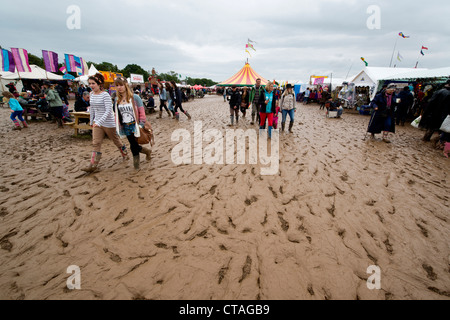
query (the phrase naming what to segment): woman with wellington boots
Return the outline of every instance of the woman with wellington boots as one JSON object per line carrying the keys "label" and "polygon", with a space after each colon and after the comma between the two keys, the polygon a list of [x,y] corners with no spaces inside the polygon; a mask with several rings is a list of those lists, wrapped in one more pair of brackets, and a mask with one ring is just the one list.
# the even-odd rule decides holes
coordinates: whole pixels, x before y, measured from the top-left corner
{"label": "woman with wellington boots", "polygon": [[90,125],[94,128],[92,129],[93,143],[93,151],[90,163],[88,167],[81,169],[88,173],[92,173],[98,170],[98,166],[102,156],[101,147],[106,134],[110,139],[116,145],[120,152],[124,161],[129,159],[127,154],[126,147],[121,141],[116,132],[116,128],[111,97],[108,93],[103,90],[104,82],[104,78],[102,74],[98,73],[96,75],[89,77],[89,85],[92,90],[90,97]]}
{"label": "woman with wellington boots", "polygon": [[139,145],[136,139],[140,136],[140,131],[139,127],[144,128],[146,121],[145,109],[141,98],[136,94],[133,95],[126,79],[122,77],[117,77],[115,83],[117,94],[115,106],[115,121],[117,134],[121,137],[126,137],[130,144],[130,148],[133,155],[133,161],[135,170],[140,170],[140,153],[146,154],[146,161],[151,161],[151,150]]}

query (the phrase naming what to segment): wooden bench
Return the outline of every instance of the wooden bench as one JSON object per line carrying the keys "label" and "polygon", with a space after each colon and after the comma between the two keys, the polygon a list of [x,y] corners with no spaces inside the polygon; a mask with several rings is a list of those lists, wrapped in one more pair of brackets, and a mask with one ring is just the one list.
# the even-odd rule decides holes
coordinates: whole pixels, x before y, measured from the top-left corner
{"label": "wooden bench", "polygon": [[[24,111],[23,116],[25,121],[28,121],[28,117],[39,117],[43,119],[45,121],[47,121],[47,116],[51,116],[50,112],[42,112],[37,106],[31,105],[29,106],[27,106],[23,107]],[[35,111],[31,113],[30,111]]]}
{"label": "wooden bench", "polygon": [[79,136],[79,130],[92,130],[92,128],[89,124],[83,123],[80,124],[79,121],[81,119],[89,119],[90,121],[90,113],[86,112],[72,112],[71,115],[73,115],[75,119],[74,122],[69,123],[65,123],[65,125],[72,127],[74,130],[75,136]]}

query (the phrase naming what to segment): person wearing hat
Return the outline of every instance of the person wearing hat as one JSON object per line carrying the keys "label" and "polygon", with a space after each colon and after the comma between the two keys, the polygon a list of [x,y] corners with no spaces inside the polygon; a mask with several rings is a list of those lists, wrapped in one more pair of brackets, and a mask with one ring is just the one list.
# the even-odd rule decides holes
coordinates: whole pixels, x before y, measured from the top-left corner
{"label": "person wearing hat", "polygon": [[49,105],[50,109],[49,109],[51,114],[55,117],[58,124],[58,128],[62,128],[63,126],[62,117],[63,119],[63,103],[59,95],[55,89],[55,86],[51,84],[51,82],[47,80],[44,80],[42,86],[44,90],[46,99]]}
{"label": "person wearing hat", "polygon": [[436,91],[432,96],[428,103],[428,105],[425,109],[420,122],[418,126],[427,130],[423,138],[424,141],[430,141],[433,134],[439,130],[443,122],[448,115],[450,115],[450,79],[448,79],[445,84],[443,89]]}
{"label": "person wearing hat", "polygon": [[386,143],[390,143],[389,137],[389,133],[395,133],[395,123],[394,110],[396,109],[397,105],[395,92],[396,88],[396,84],[389,84],[385,90],[384,90],[375,97],[370,106],[374,109],[369,125],[368,132],[371,133],[372,139],[375,139],[375,134],[383,133],[382,141]]}
{"label": "person wearing hat", "polygon": [[280,107],[281,105],[282,117],[282,122],[281,124],[282,130],[284,133],[287,116],[288,114],[290,118],[289,131],[291,134],[294,123],[295,109],[296,102],[295,95],[293,91],[292,86],[291,84],[287,84],[286,89],[281,98]]}

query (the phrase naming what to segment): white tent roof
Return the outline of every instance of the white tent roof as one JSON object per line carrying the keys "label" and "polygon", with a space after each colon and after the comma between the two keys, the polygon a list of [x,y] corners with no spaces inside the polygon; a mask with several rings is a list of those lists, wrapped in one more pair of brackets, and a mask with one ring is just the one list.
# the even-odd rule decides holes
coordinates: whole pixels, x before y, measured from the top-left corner
{"label": "white tent roof", "polygon": [[88,75],[81,76],[73,80],[76,81],[80,81],[84,83],[85,84],[87,84],[88,80],[89,77],[94,75],[99,72],[92,63],[89,69],[88,74]]}
{"label": "white tent roof", "polygon": [[382,80],[386,80],[391,77],[393,77],[397,75],[406,73],[410,72],[414,72],[418,70],[423,71],[428,70],[426,69],[402,68],[394,68],[372,67],[366,67],[354,78],[349,82],[353,82],[357,86],[369,86],[375,85],[378,81]]}
{"label": "white tent roof", "polygon": [[409,80],[414,79],[414,80],[422,78],[445,78],[450,77],[450,67],[445,67],[447,68],[431,69],[430,70],[424,69],[414,69],[408,72],[399,74],[389,77],[384,78],[383,80]]}
{"label": "white tent roof", "polygon": [[9,75],[3,76],[2,77],[2,78],[7,80],[26,79],[35,79],[46,80],[44,79],[53,80],[63,80],[63,77],[50,72],[46,72],[46,70],[39,67],[35,65],[30,65],[30,67],[32,71],[30,72],[21,72],[19,77],[19,73],[13,73]]}

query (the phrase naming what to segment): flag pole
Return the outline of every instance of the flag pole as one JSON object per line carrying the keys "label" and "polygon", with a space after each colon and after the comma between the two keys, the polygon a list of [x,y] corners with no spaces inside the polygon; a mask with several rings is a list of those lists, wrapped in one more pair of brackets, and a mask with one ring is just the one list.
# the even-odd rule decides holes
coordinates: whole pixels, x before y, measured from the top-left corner
{"label": "flag pole", "polygon": [[415,69],[417,69],[419,61],[421,54],[422,53],[419,53],[415,67]]}
{"label": "flag pole", "polygon": [[389,68],[390,67],[392,66],[393,59],[395,52],[398,40],[398,37],[396,37],[396,41],[394,46],[394,50],[393,50],[390,64]]}

